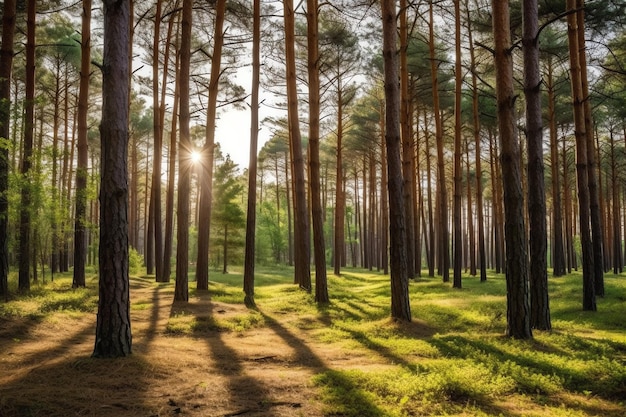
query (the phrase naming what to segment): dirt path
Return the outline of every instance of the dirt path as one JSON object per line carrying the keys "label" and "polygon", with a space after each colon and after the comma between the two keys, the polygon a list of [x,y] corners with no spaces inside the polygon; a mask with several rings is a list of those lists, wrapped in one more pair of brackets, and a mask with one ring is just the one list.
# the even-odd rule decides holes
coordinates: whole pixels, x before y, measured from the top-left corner
{"label": "dirt path", "polygon": [[172,305],[172,294],[169,288],[134,282],[131,292],[133,302],[146,307],[132,309],[133,355],[128,358],[112,360],[90,358],[94,340],[95,314],[73,315],[56,313],[41,321],[26,318],[0,323],[0,416],[164,416],[175,415],[198,416],[308,416],[323,416],[317,388],[312,384],[312,376],[325,370],[387,365],[364,352],[346,353],[338,348],[313,341],[304,331],[286,327],[274,317],[264,316],[267,326],[241,332],[205,331],[197,337],[169,336],[165,331],[170,316],[178,314],[216,315],[223,317],[247,314],[244,306],[212,302],[208,296],[194,299],[185,306]]}

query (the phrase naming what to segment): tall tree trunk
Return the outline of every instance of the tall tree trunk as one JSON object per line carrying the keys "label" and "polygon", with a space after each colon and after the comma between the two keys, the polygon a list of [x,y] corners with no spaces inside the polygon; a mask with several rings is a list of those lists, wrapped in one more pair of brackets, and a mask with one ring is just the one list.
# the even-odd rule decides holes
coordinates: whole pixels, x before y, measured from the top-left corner
{"label": "tall tree trunk", "polygon": [[448,216],[448,201],[446,185],[445,163],[443,149],[443,127],[441,119],[437,62],[435,57],[434,32],[433,1],[429,0],[429,48],[431,71],[433,102],[433,107],[435,118],[435,126],[437,153],[437,191],[438,211],[437,216],[438,222],[437,233],[440,264],[440,268],[443,278],[443,282],[449,282],[449,268],[450,262]]}
{"label": "tall tree trunk", "polygon": [[30,178],[32,151],[33,153],[34,123],[35,75],[35,34],[36,0],[27,0],[27,31],[26,54],[26,82],[24,134],[22,163],[20,172],[22,181],[21,190],[20,217],[19,271],[18,286],[20,291],[30,291],[30,238],[31,182]]}
{"label": "tall tree trunk", "polygon": [[306,193],[304,162],[298,110],[298,101],[296,79],[295,52],[295,12],[293,6],[293,0],[283,0],[284,10],[285,36],[286,74],[290,139],[293,165],[294,189],[295,251],[295,278],[300,287],[310,293],[311,285],[309,255],[309,224]]}
{"label": "tall tree trunk", "polygon": [[[174,202],[176,169],[177,147],[177,117],[179,106],[179,55],[178,51],[179,33],[180,25],[177,24],[177,32],[174,43],[175,47],[175,62],[174,66],[175,74],[174,100],[172,112],[173,115],[171,123],[168,162],[168,175],[166,197],[166,215],[164,237],[163,281],[164,282],[169,282],[171,273],[171,260],[173,249],[174,211]],[[174,22],[177,22],[177,13],[170,17],[168,24],[168,39],[171,39],[171,33]],[[163,111],[166,104],[162,101]],[[166,52],[165,57],[169,57],[169,52]]]}
{"label": "tall tree trunk", "polygon": [[76,194],[75,219],[73,287],[85,287],[85,269],[87,250],[87,191],[88,169],[88,127],[87,123],[89,91],[91,38],[91,0],[83,0],[81,50],[80,86],[78,108],[78,156],[76,174]]}
{"label": "tall tree trunk", "polygon": [[398,85],[397,39],[396,26],[396,13],[395,0],[382,0],[383,38],[383,53],[386,109],[385,116],[385,139],[387,151],[388,184],[390,221],[389,231],[390,237],[391,291],[391,316],[395,319],[403,321],[411,321],[411,315],[408,291],[408,272],[407,268],[405,212],[402,171],[400,129],[400,93]]}
{"label": "tall tree trunk", "polygon": [[587,161],[588,167],[587,171],[589,178],[588,182],[590,203],[591,232],[593,249],[593,263],[594,269],[593,274],[595,295],[604,297],[603,258],[603,238],[602,213],[600,205],[598,185],[598,177],[594,142],[593,125],[587,70],[586,47],[584,27],[584,0],[576,0],[576,11],[578,46],[578,58],[580,70],[580,80],[582,92],[582,97],[583,115],[585,128],[584,131],[587,144]]}
{"label": "tall tree trunk", "polygon": [[454,162],[454,254],[453,281],[453,288],[462,288],[461,272],[463,256],[461,209],[462,199],[462,170],[461,166],[462,138],[461,106],[462,94],[462,84],[461,45],[460,0],[454,0],[455,26],[455,108],[454,113],[455,117]]}
{"label": "tall tree trunk", "polygon": [[538,19],[538,5],[536,0],[524,0],[522,4],[523,14],[523,36],[522,40],[524,59],[524,90],[526,105],[526,128],[528,164],[527,168],[528,184],[528,208],[530,232],[529,236],[530,252],[531,327],[540,330],[551,330],[549,303],[547,271],[547,236],[543,149],[543,138],[541,92],[541,78],[539,68]]}
{"label": "tall tree trunk", "polygon": [[400,122],[402,154],[402,165],[406,228],[407,275],[409,279],[415,278],[415,264],[414,215],[414,204],[412,191],[414,187],[413,156],[413,140],[410,133],[411,131],[410,127],[411,119],[409,101],[409,91],[408,50],[408,35],[407,0],[400,0],[400,23],[400,93],[401,97],[400,106]]}
{"label": "tall tree trunk", "polygon": [[179,159],[178,194],[177,203],[177,239],[175,301],[188,301],[189,226],[190,218],[190,209],[189,205],[190,189],[191,159],[192,145],[190,137],[190,113],[189,109],[190,95],[189,91],[192,17],[193,0],[183,0],[181,31],[179,82],[179,112],[180,134],[178,155]]}
{"label": "tall tree trunk", "polygon": [[[245,295],[244,301],[246,306],[250,308],[255,307],[254,295],[255,247],[255,237],[257,197],[257,160],[259,117],[259,90],[260,68],[260,48],[261,0],[253,0],[253,32],[252,65],[251,120],[249,161],[248,178],[248,195],[246,229],[245,246],[243,287]],[[278,177],[276,174],[276,181],[278,184]],[[277,193],[277,200],[280,198]]]}
{"label": "tall tree trunk", "polygon": [[[161,198],[161,177],[163,132],[162,119],[160,115],[159,94],[159,63],[160,31],[162,12],[162,0],[157,0],[154,26],[152,59],[153,113],[153,159],[151,189],[151,195],[149,205],[149,230],[153,230],[153,239],[148,239],[147,244],[153,245],[154,251],[146,251],[146,255],[154,255],[154,266],[157,282],[163,282],[163,236],[162,221]],[[164,63],[167,62],[168,57],[164,55]],[[165,83],[162,88],[166,88]]]}
{"label": "tall tree trunk", "polygon": [[[10,135],[11,97],[11,84],[13,53],[14,48],[13,44],[16,21],[16,0],[5,0],[2,15],[2,43],[0,49],[0,137],[9,139]],[[9,146],[0,146],[0,153],[0,296],[8,299],[8,275],[9,271],[8,234],[8,204],[9,150]]]}
{"label": "tall tree trunk", "polygon": [[217,0],[213,52],[211,62],[211,71],[208,94],[206,136],[201,158],[200,193],[198,228],[198,247],[196,269],[196,276],[197,290],[208,290],[209,270],[209,244],[212,198],[213,167],[214,163],[217,99],[221,69],[221,61],[224,38],[223,27],[226,8],[226,0]]}
{"label": "tall tree trunk", "polygon": [[309,172],[311,196],[313,233],[315,268],[315,299],[317,303],[327,303],[329,300],[327,286],[326,263],[325,243],[323,229],[323,208],[321,202],[319,147],[320,97],[318,34],[318,0],[307,0],[307,23],[308,61],[309,95]]}
{"label": "tall tree trunk", "polygon": [[623,265],[622,262],[621,239],[621,222],[620,215],[621,211],[620,204],[619,180],[617,172],[617,165],[615,155],[615,142],[613,128],[612,126],[610,129],[610,147],[611,151],[610,155],[611,171],[611,184],[613,204],[613,259],[613,270],[614,274],[621,274]]}
{"label": "tall tree trunk", "polygon": [[345,253],[344,249],[345,235],[344,224],[346,199],[345,194],[343,176],[344,178],[343,167],[343,118],[342,93],[341,80],[338,78],[337,99],[338,108],[337,113],[337,138],[336,161],[336,174],[334,224],[334,238],[333,257],[334,275],[339,276]]}
{"label": "tall tree trunk", "polygon": [[130,21],[130,6],[128,0],[104,0],[104,9],[103,101],[101,128],[101,163],[99,273],[99,297],[94,357],[117,357],[126,356],[131,353],[132,342],[130,318],[128,229],[127,224],[128,199],[127,168],[129,90],[124,83],[120,89],[120,80],[127,80],[130,76],[128,57]]}
{"label": "tall tree trunk", "polygon": [[548,94],[548,114],[551,157],[552,193],[553,220],[552,222],[553,262],[553,276],[557,277],[565,275],[566,271],[565,262],[565,256],[563,238],[563,223],[559,174],[559,158],[557,134],[556,122],[555,99],[553,76],[553,63],[549,57],[547,64],[547,79],[546,79]]}
{"label": "tall tree trunk", "polygon": [[[428,211],[428,235],[427,250],[428,254],[427,256],[429,272],[428,277],[435,277],[435,229],[433,216],[432,175],[430,149],[430,133],[427,129],[425,132],[425,140],[426,144],[425,149],[427,180]],[[424,125],[427,126],[426,111],[424,111]]]}
{"label": "tall tree trunk", "polygon": [[[482,172],[480,124],[479,101],[478,103],[479,95],[477,81],[475,52],[472,46],[470,52],[472,83],[472,99],[473,131],[475,146],[475,164],[476,204],[478,236],[478,260],[480,271],[480,281],[483,282],[487,280],[486,270],[487,262],[486,258],[483,198]],[[468,26],[468,36],[470,45],[473,45],[472,34],[472,28]],[[469,7],[466,7],[467,13],[467,21],[470,22]]]}
{"label": "tall tree trunk", "polygon": [[570,13],[567,18],[568,24],[568,39],[570,55],[570,74],[574,115],[576,146],[576,162],[579,208],[579,218],[583,259],[583,310],[596,311],[596,301],[594,271],[594,251],[590,225],[590,211],[589,168],[588,161],[589,153],[587,147],[586,129],[583,102],[584,100],[580,65],[578,31],[583,29],[578,27],[576,12],[576,0],[567,0],[567,9]]}
{"label": "tall tree trunk", "polygon": [[493,26],[495,45],[496,88],[499,132],[501,147],[501,160],[504,194],[505,218],[507,303],[507,335],[520,339],[533,338],[530,323],[530,309],[528,289],[528,272],[527,243],[525,233],[523,199],[521,184],[520,153],[517,137],[514,113],[515,98],[513,84],[513,65],[510,32],[509,3],[497,0],[492,0]]}

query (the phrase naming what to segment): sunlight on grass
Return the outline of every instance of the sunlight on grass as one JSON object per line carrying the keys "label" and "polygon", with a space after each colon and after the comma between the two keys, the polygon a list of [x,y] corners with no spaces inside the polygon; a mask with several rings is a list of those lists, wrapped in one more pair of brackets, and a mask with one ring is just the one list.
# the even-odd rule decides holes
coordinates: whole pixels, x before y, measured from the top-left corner
{"label": "sunlight on grass", "polygon": [[[622,276],[606,275],[606,297],[598,299],[598,312],[583,312],[581,308],[581,273],[549,280],[553,332],[534,331],[534,340],[522,341],[505,338],[506,320],[505,276],[490,273],[487,282],[464,275],[462,289],[456,290],[439,278],[422,276],[409,284],[413,323],[397,323],[390,319],[390,292],[389,277],[376,272],[346,268],[340,277],[328,274],[328,286],[331,303],[318,306],[313,296],[293,285],[293,268],[259,268],[255,276],[255,298],[258,310],[243,307],[242,270],[234,267],[228,275],[211,271],[209,291],[198,291],[190,284],[190,303],[175,305],[163,332],[169,336],[207,337],[216,332],[235,332],[245,338],[252,329],[275,329],[277,323],[303,344],[316,344],[342,352],[353,364],[334,363],[316,372],[311,382],[317,387],[326,415],[356,416],[463,415],[479,416],[504,415],[552,416],[626,415],[626,339],[624,335],[624,318],[626,314],[626,279]],[[45,319],[55,314],[92,314],[97,308],[97,278],[90,278],[87,289],[71,289],[71,276],[60,276],[52,283],[34,287],[32,292],[0,305],[0,317]],[[131,278],[131,288],[145,288],[172,293],[174,283],[156,284],[153,277]],[[131,310],[148,312],[156,305],[153,299],[144,296],[131,304]]]}

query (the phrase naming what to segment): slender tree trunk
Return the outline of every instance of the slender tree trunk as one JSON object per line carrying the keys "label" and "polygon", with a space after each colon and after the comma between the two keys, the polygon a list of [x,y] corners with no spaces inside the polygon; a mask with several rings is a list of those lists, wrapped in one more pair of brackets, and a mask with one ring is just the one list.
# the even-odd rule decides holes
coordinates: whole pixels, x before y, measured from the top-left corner
{"label": "slender tree trunk", "polygon": [[33,149],[34,127],[35,69],[35,30],[36,2],[32,0],[27,0],[27,31],[26,54],[26,82],[24,134],[22,162],[20,171],[23,182],[21,186],[20,221],[20,251],[18,287],[21,292],[30,290],[30,239],[31,197],[30,182],[31,161]]}
{"label": "slender tree trunk", "polygon": [[553,79],[553,65],[551,59],[548,59],[547,89],[548,91],[548,116],[550,131],[551,168],[552,182],[552,194],[553,218],[552,236],[553,248],[553,276],[557,277],[565,275],[566,271],[565,262],[565,256],[563,242],[563,223],[559,174],[559,157],[556,124],[555,97]]}
{"label": "slender tree trunk", "polygon": [[[159,65],[160,31],[162,12],[162,0],[157,0],[154,26],[152,59],[153,113],[153,138],[154,142],[153,151],[153,164],[152,169],[151,192],[149,211],[149,230],[153,230],[153,239],[148,239],[147,244],[153,245],[154,252],[147,250],[147,255],[154,256],[155,278],[157,282],[163,282],[163,240],[162,221],[161,198],[161,178],[163,131],[162,120],[160,116],[159,95]],[[168,57],[164,55],[164,62],[167,62]],[[162,88],[166,88],[165,83]]]}
{"label": "slender tree trunk", "polygon": [[496,87],[499,132],[501,147],[501,162],[503,178],[505,217],[507,304],[507,335],[520,339],[533,338],[530,322],[530,307],[528,289],[528,270],[527,247],[524,222],[523,196],[521,185],[520,152],[516,131],[514,112],[515,98],[513,84],[513,64],[511,48],[509,8],[508,2],[492,0],[493,26],[495,45]]}
{"label": "slender tree trunk", "polygon": [[526,100],[526,130],[528,165],[527,169],[528,183],[528,209],[530,228],[529,242],[530,246],[530,265],[531,327],[540,330],[551,330],[549,303],[547,271],[547,235],[543,151],[543,138],[541,92],[541,77],[539,69],[538,18],[538,5],[536,0],[524,0],[522,4],[523,14],[523,37],[522,41],[524,58],[524,92]]}
{"label": "slender tree trunk", "polygon": [[413,214],[414,203],[412,194],[414,179],[414,173],[412,169],[413,153],[413,140],[411,136],[410,121],[409,89],[408,52],[408,43],[407,0],[400,0],[400,23],[400,93],[401,97],[400,106],[400,124],[401,134],[403,183],[407,240],[406,244],[407,260],[407,272],[409,280],[415,278],[415,253],[414,224],[415,220]]}
{"label": "slender tree trunk", "polygon": [[208,94],[206,136],[201,159],[202,165],[200,179],[201,189],[200,194],[198,228],[198,248],[196,268],[196,276],[197,290],[208,290],[209,271],[209,244],[212,198],[213,167],[214,163],[217,99],[221,69],[221,61],[224,38],[223,27],[226,8],[226,0],[217,0],[213,52],[211,62],[211,75]]}
{"label": "slender tree trunk", "polygon": [[190,209],[189,205],[190,189],[191,160],[192,144],[190,138],[190,113],[189,108],[190,96],[189,92],[190,72],[191,37],[193,0],[183,0],[181,31],[180,64],[179,75],[179,117],[180,129],[179,150],[178,154],[179,164],[177,214],[177,239],[175,301],[188,301],[189,228],[190,216]]}
{"label": "slender tree trunk", "polygon": [[[171,260],[173,249],[174,211],[175,178],[177,150],[177,117],[179,106],[179,88],[180,84],[178,74],[179,74],[178,29],[181,25],[177,25],[177,31],[175,45],[175,80],[174,101],[173,105],[171,126],[168,161],[168,175],[166,197],[166,213],[164,243],[163,276],[163,282],[169,282],[171,273]],[[171,38],[171,29],[176,19],[176,15],[172,15],[168,24],[168,38]],[[163,109],[165,103],[162,102]],[[166,57],[170,54],[166,53]]]}
{"label": "slender tree trunk", "polygon": [[309,97],[309,172],[311,196],[315,269],[315,299],[317,303],[327,303],[329,299],[327,287],[325,243],[323,229],[323,208],[321,202],[319,147],[320,88],[319,73],[318,28],[318,0],[307,0],[307,22]]}
{"label": "slender tree trunk", "polygon": [[582,92],[582,98],[583,114],[585,127],[584,131],[587,144],[588,184],[589,190],[590,206],[591,232],[593,249],[594,269],[593,274],[595,295],[604,297],[603,258],[603,238],[602,215],[600,204],[598,185],[598,177],[595,152],[591,103],[589,99],[589,86],[587,72],[586,45],[584,27],[584,0],[576,0],[575,7],[577,11],[575,15],[577,20],[578,56],[580,71],[580,80]]}
{"label": "slender tree trunk", "polygon": [[460,4],[460,0],[454,0],[455,22],[455,108],[454,113],[455,117],[454,162],[454,255],[453,282],[453,288],[462,288],[461,271],[463,258],[462,227],[461,215],[462,201],[462,171],[461,164],[462,142],[461,102],[462,96],[462,88],[461,41]]}
{"label": "slender tree trunk", "polygon": [[[343,129],[342,124],[343,120],[342,91],[341,85],[339,83],[337,90],[338,95],[337,102],[338,107],[337,114],[337,139],[336,162],[336,180],[334,222],[334,240],[333,257],[334,275],[339,276],[341,271],[342,259],[345,253],[343,249],[345,240],[344,232],[345,208],[345,197],[343,177],[344,177],[343,168]],[[337,82],[340,83],[340,78]]]}
{"label": "slender tree trunk", "polygon": [[80,86],[78,108],[78,155],[76,175],[76,194],[74,248],[74,260],[73,287],[85,287],[85,267],[87,251],[87,220],[86,216],[87,202],[88,158],[88,127],[87,123],[89,91],[91,41],[90,43],[91,21],[91,0],[83,0],[81,53]]}
{"label": "slender tree trunk", "polygon": [[293,6],[293,0],[284,0],[285,43],[286,59],[286,71],[290,141],[293,159],[294,193],[295,243],[295,278],[300,287],[307,291],[311,291],[311,284],[309,254],[309,227],[304,166],[298,109],[298,102],[296,80],[295,53],[295,12]]}
{"label": "slender tree trunk", "polygon": [[120,89],[120,80],[127,80],[130,76],[128,57],[130,21],[130,6],[128,0],[104,0],[103,108],[100,128],[101,136],[101,163],[99,273],[99,297],[94,357],[118,357],[130,355],[132,343],[130,317],[128,227],[128,202],[127,167],[129,90],[124,83]]}
{"label": "slender tree trunk", "polygon": [[435,126],[436,132],[438,180],[437,184],[438,202],[439,209],[437,214],[438,222],[438,233],[437,231],[441,271],[443,278],[443,282],[449,282],[449,269],[450,261],[448,217],[448,199],[447,195],[445,165],[443,150],[443,128],[441,119],[437,63],[435,55],[434,38],[433,0],[429,0],[429,44],[434,114],[435,114]]}
{"label": "slender tree trunk", "polygon": [[[594,270],[594,250],[590,226],[590,213],[589,166],[588,161],[589,153],[587,147],[586,129],[583,102],[584,101],[579,53],[578,31],[583,29],[578,27],[576,13],[570,13],[567,18],[568,24],[568,36],[570,55],[570,73],[574,115],[576,146],[576,160],[579,207],[579,218],[583,259],[583,310],[596,311],[596,300]],[[567,0],[567,10],[573,12],[577,7],[576,0]]]}
{"label": "slender tree trunk", "polygon": [[[2,15],[2,43],[0,49],[0,137],[9,139],[10,135],[11,97],[11,84],[13,53],[14,48],[13,44],[16,21],[16,0],[5,0]],[[9,255],[8,250],[8,204],[9,150],[9,146],[0,146],[0,153],[0,295],[7,299],[8,293]]]}
{"label": "slender tree trunk", "polygon": [[[249,163],[248,176],[248,196],[244,264],[244,270],[243,287],[245,295],[244,302],[249,309],[255,306],[254,296],[255,246],[255,237],[257,197],[257,157],[258,141],[259,119],[259,89],[260,67],[260,51],[261,35],[260,31],[261,17],[261,0],[253,0],[253,33],[252,66],[251,119]],[[276,175],[276,181],[278,184],[278,175]],[[280,199],[277,192],[277,200]]]}
{"label": "slender tree trunk", "polygon": [[383,38],[383,50],[386,110],[385,115],[385,139],[387,151],[388,186],[389,197],[391,286],[391,314],[394,319],[405,321],[411,321],[411,315],[408,291],[408,277],[406,247],[406,235],[405,212],[402,171],[402,165],[400,155],[401,148],[399,115],[400,111],[400,93],[398,85],[397,37],[396,28],[396,12],[395,1],[389,0],[382,0]]}

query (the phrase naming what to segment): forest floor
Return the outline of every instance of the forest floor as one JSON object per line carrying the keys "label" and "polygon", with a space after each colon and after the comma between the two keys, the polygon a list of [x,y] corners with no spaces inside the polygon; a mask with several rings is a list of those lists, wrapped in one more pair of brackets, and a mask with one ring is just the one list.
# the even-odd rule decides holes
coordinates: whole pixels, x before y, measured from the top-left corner
{"label": "forest floor", "polygon": [[[331,337],[323,331],[342,324],[332,322],[332,314],[299,315],[289,299],[284,305],[250,311],[240,302],[232,302],[233,293],[218,287],[207,293],[193,291],[189,303],[172,303],[174,285],[133,278],[131,284],[132,355],[119,359],[92,359],[96,316],[92,292],[82,297],[83,308],[76,309],[73,301],[63,297],[31,307],[28,299],[21,301],[21,314],[0,316],[0,417],[25,416],[241,416],[246,417],[432,415],[549,415],[561,408],[559,415],[589,416],[593,415],[622,416],[626,411],[625,404],[584,393],[556,391],[553,396],[516,393],[516,389],[504,389],[503,395],[478,395],[478,406],[470,393],[450,393],[446,401],[458,402],[457,407],[431,406],[391,412],[372,401],[367,385],[359,389],[350,375],[374,373],[390,374],[392,380],[407,379],[406,372],[419,373],[421,368],[411,363],[439,354],[425,352],[402,354],[403,348],[385,347],[374,338],[366,339],[356,330],[350,330],[360,343],[348,343],[340,337]],[[435,329],[422,321],[399,325],[382,316],[375,325],[389,328],[413,341],[433,338]],[[328,408],[329,395],[337,400],[363,403],[343,410],[340,403]],[[612,342],[620,356],[617,363],[623,371],[626,345]],[[625,392],[626,375],[617,376],[617,392]],[[355,311],[368,309],[368,302],[351,301]],[[400,396],[390,402],[417,401],[421,396]],[[471,373],[466,377],[480,384],[485,375]],[[424,390],[422,402],[438,400]],[[72,294],[72,288],[59,288],[58,292]],[[334,385],[340,392],[327,392],[327,388]],[[421,384],[433,383],[431,379],[424,377]],[[455,336],[454,343],[459,347],[462,339]],[[390,387],[387,396],[395,396]],[[496,314],[491,320],[501,320]]]}

